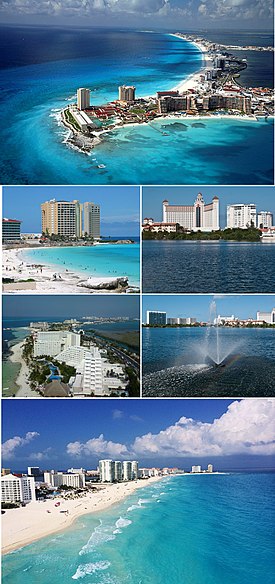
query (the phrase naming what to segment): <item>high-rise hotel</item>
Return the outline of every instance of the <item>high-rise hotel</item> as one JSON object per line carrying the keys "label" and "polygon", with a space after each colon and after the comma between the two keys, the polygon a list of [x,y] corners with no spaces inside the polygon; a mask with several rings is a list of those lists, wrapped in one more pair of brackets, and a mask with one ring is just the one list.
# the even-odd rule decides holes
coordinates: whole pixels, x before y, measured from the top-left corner
{"label": "high-rise hotel", "polygon": [[[96,239],[100,239],[100,206],[90,202],[86,202],[82,205],[78,200],[70,201],[59,201],[53,199],[46,202],[41,205],[42,219],[42,233],[47,234],[50,236],[54,234],[71,238],[78,238],[85,234]],[[82,223],[84,219],[84,229],[82,229]]]}
{"label": "high-rise hotel", "polygon": [[219,197],[214,196],[211,203],[205,203],[202,194],[199,193],[193,205],[170,205],[167,199],[163,201],[163,223],[176,223],[187,230],[194,231],[203,231],[205,232],[218,230],[220,229],[219,220]]}

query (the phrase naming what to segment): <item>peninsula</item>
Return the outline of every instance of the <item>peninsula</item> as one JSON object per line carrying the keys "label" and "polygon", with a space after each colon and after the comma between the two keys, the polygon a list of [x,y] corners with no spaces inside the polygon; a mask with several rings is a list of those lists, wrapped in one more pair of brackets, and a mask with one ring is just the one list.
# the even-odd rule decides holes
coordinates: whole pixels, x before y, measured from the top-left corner
{"label": "peninsula", "polygon": [[91,149],[97,145],[103,140],[106,133],[129,124],[149,124],[162,134],[169,134],[169,127],[160,130],[151,125],[155,119],[172,118],[178,120],[183,118],[196,120],[216,116],[228,116],[256,120],[272,116],[274,111],[274,93],[272,89],[259,87],[253,88],[243,87],[239,80],[240,72],[247,67],[247,61],[233,55],[229,50],[244,50],[273,51],[273,47],[238,47],[215,44],[195,35],[186,35],[178,32],[171,35],[196,45],[203,55],[203,65],[201,69],[171,90],[157,91],[155,96],[136,98],[136,86],[120,86],[117,100],[101,105],[90,105],[90,88],[78,88],[77,93],[77,103],[71,104],[61,111],[61,121],[70,131],[65,143],[85,153],[89,153]]}

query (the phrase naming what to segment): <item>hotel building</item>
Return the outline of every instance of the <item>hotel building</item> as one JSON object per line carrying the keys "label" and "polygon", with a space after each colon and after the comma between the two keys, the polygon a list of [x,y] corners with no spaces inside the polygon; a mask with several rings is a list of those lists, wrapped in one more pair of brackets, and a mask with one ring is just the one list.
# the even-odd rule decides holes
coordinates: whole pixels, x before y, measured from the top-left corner
{"label": "hotel building", "polygon": [[49,485],[53,487],[59,487],[62,485],[74,488],[76,489],[85,487],[85,477],[84,473],[80,472],[70,473],[57,472],[53,471],[44,472],[44,482]]}
{"label": "hotel building", "polygon": [[27,473],[29,477],[30,476],[36,477],[40,476],[41,472],[40,473],[40,468],[38,467],[28,467]]}
{"label": "hotel building", "polygon": [[99,462],[100,482],[116,482],[137,480],[139,472],[138,467],[138,461],[114,461],[110,459],[100,460]]}
{"label": "hotel building", "polygon": [[28,503],[32,501],[36,500],[35,490],[35,486],[34,477],[29,477],[25,475],[16,475],[12,473],[1,477],[1,502],[6,503]]}
{"label": "hotel building", "polygon": [[275,324],[275,308],[274,308],[270,311],[272,312],[267,312],[257,311],[257,321],[262,321],[268,324]]}
{"label": "hotel building", "polygon": [[267,211],[262,211],[258,213],[257,227],[261,229],[270,228],[273,226],[273,215],[271,212]]}
{"label": "hotel building", "polygon": [[167,199],[163,201],[163,223],[178,223],[183,228],[189,231],[203,231],[203,232],[219,230],[220,229],[219,220],[219,197],[214,196],[211,203],[205,203],[202,194],[199,193],[193,205],[170,205]]}
{"label": "hotel building", "polygon": [[119,86],[119,101],[121,101],[130,102],[135,100],[135,86],[128,86],[122,85],[124,86]]}
{"label": "hotel building", "polygon": [[3,218],[2,221],[2,240],[3,244],[17,242],[21,240],[21,221],[13,219]]}
{"label": "hotel building", "polygon": [[77,91],[77,107],[80,111],[83,110],[84,110],[90,107],[90,90],[86,88],[79,88]]}
{"label": "hotel building", "polygon": [[147,311],[146,314],[146,324],[149,325],[166,325],[167,320],[166,318],[167,314],[166,312],[156,311]]}
{"label": "hotel building", "polygon": [[246,229],[252,226],[256,228],[257,222],[257,212],[255,204],[236,204],[232,205],[227,205],[227,228],[233,228]]}
{"label": "hotel building", "polygon": [[191,325],[196,323],[197,321],[198,320],[194,317],[188,317],[184,318],[178,317],[168,317],[167,320],[167,325]]}
{"label": "hotel building", "polygon": [[83,206],[84,228],[83,233],[96,239],[100,239],[100,206],[95,204],[91,202],[84,202]]}
{"label": "hotel building", "polygon": [[73,346],[80,347],[80,343],[81,335],[77,333],[73,333],[68,331],[40,331],[34,335],[34,357],[37,357],[45,355],[54,357],[66,349]]}
{"label": "hotel building", "polygon": [[202,469],[200,465],[194,465],[193,467],[192,465],[191,473],[201,473],[202,471]]}
{"label": "hotel building", "polygon": [[41,203],[42,223],[42,233],[47,234],[50,236],[54,234],[71,238],[78,238],[82,236],[82,205],[76,200],[71,202],[65,201],[59,201],[53,199],[42,204]]}

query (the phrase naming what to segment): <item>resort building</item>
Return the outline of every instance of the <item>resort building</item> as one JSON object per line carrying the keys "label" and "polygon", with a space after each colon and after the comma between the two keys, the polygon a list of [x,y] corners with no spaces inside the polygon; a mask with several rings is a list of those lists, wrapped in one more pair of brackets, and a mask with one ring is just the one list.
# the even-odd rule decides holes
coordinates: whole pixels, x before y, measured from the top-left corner
{"label": "resort building", "polygon": [[167,314],[166,312],[156,311],[147,311],[146,314],[146,324],[149,325],[166,325],[167,319]]}
{"label": "resort building", "polygon": [[227,228],[233,228],[246,229],[252,227],[256,227],[257,223],[257,212],[255,204],[236,204],[232,205],[227,205]]}
{"label": "resort building", "polygon": [[270,311],[272,312],[266,312],[258,311],[257,314],[257,321],[262,321],[268,324],[275,324],[275,308],[274,308]]}
{"label": "resort building", "polygon": [[167,320],[167,325],[191,325],[196,323],[197,321],[198,320],[194,317],[188,317],[184,318],[178,317],[168,317]]}
{"label": "resort building", "polygon": [[90,90],[86,88],[79,88],[77,91],[77,107],[80,111],[83,110],[84,110],[90,107]]}
{"label": "resort building", "polygon": [[163,201],[163,223],[178,223],[183,228],[189,231],[201,231],[203,232],[219,230],[220,229],[219,220],[219,197],[214,196],[211,203],[205,203],[202,194],[199,193],[193,205],[170,205],[167,199]]}
{"label": "resort building", "polygon": [[41,472],[40,473],[40,468],[38,467],[28,467],[27,473],[29,477],[30,476],[36,477],[40,476]]}
{"label": "resort building", "polygon": [[42,221],[42,233],[50,236],[54,234],[70,238],[78,238],[82,236],[82,205],[76,200],[70,202],[66,201],[59,201],[53,199],[42,204],[41,203]]}
{"label": "resort building", "polygon": [[119,86],[119,101],[121,101],[130,102],[135,100],[135,86],[129,86],[121,85],[123,86]]}
{"label": "resort building", "polygon": [[135,480],[139,477],[138,462],[136,461],[114,461],[110,459],[100,460],[99,464],[100,482],[113,482],[130,481]]}
{"label": "resort building", "polygon": [[11,243],[20,241],[21,237],[21,221],[14,219],[3,218],[2,221],[2,240],[3,244],[7,243]]}
{"label": "resort building", "polygon": [[91,202],[85,202],[83,205],[84,229],[82,234],[90,236],[96,239],[100,239],[100,206],[95,204]]}
{"label": "resort building", "polygon": [[34,357],[43,356],[56,356],[63,351],[70,347],[74,346],[79,347],[80,343],[81,336],[79,333],[75,333],[68,331],[40,331],[34,335]]}
{"label": "resort building", "polygon": [[28,503],[32,501],[36,500],[35,490],[35,486],[34,477],[18,474],[9,474],[1,477],[1,502],[6,503]]}
{"label": "resort building", "polygon": [[228,316],[224,316],[218,315],[214,320],[214,325],[223,325],[225,324],[237,322],[238,320],[234,315]]}
{"label": "resort building", "polygon": [[1,476],[5,476],[10,474],[11,473],[11,469],[6,468],[2,468],[1,471]]}
{"label": "resort building", "polygon": [[142,226],[142,230],[144,231],[157,232],[166,232],[170,233],[173,232],[177,232],[179,229],[179,224],[175,223],[154,222],[154,218],[144,218]]}
{"label": "resort building", "polygon": [[75,488],[76,489],[85,487],[85,475],[83,472],[67,473],[59,472],[53,471],[48,471],[44,472],[44,482],[52,487],[59,487],[62,485],[69,487]]}
{"label": "resort building", "polygon": [[108,460],[100,460],[99,462],[100,482],[108,482],[113,483],[115,480],[115,462],[111,460],[107,459]]}
{"label": "resort building", "polygon": [[259,229],[268,229],[272,227],[273,225],[273,215],[271,212],[267,211],[262,211],[258,213],[257,225]]}
{"label": "resort building", "polygon": [[202,469],[200,465],[196,465],[192,466],[191,472],[194,473],[201,473],[202,471]]}
{"label": "resort building", "polygon": [[212,464],[208,464],[207,471],[208,473],[212,473],[213,471],[213,465]]}

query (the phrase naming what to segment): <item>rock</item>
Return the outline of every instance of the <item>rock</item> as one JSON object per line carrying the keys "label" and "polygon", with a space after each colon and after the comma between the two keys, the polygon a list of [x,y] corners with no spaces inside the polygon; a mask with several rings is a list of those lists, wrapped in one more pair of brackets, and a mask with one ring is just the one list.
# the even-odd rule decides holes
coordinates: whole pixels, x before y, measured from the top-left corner
{"label": "rock", "polygon": [[128,285],[128,277],[119,277],[117,278],[116,278],[104,281],[95,281],[95,278],[89,278],[85,281],[80,282],[79,281],[78,286],[85,287],[90,289],[99,290],[105,289],[106,290],[111,290],[121,288],[126,288]]}

